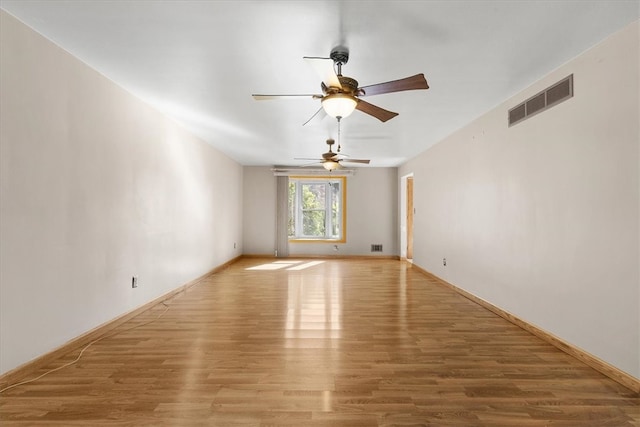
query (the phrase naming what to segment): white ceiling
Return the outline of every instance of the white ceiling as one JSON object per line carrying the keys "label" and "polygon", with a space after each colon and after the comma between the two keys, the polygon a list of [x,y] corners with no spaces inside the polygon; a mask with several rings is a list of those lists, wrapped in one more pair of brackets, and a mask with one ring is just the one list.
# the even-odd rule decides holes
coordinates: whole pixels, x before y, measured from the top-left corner
{"label": "white ceiling", "polygon": [[424,73],[431,88],[426,91],[412,91],[367,97],[368,102],[401,114],[384,124],[358,111],[342,121],[342,150],[355,158],[371,158],[371,166],[396,166],[423,151],[640,16],[640,0],[541,1],[265,1],[43,0],[0,0],[2,8],[129,91],[175,118],[202,138],[243,165],[296,165],[295,157],[316,157],[326,150],[325,139],[337,136],[337,122],[329,117],[317,124],[301,126],[321,105],[314,99],[254,101],[251,93],[320,93],[320,80],[302,56],[328,56],[332,48],[340,44],[349,47],[351,57],[342,74],[355,78],[362,86]]}

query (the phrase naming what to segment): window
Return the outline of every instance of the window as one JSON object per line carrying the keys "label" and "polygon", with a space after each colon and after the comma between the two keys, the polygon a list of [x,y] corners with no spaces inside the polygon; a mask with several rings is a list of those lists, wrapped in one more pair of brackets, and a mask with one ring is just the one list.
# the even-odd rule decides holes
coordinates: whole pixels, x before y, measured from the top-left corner
{"label": "window", "polygon": [[289,209],[288,236],[291,241],[317,241],[344,242],[346,238],[345,228],[346,196],[346,177],[301,177],[289,177]]}

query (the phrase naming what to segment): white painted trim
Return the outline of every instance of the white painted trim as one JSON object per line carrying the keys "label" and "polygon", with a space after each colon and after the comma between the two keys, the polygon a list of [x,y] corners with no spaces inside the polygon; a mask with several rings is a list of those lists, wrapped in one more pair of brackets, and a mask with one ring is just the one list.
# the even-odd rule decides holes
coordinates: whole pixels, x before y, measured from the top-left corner
{"label": "white painted trim", "polygon": [[327,175],[336,176],[350,176],[355,174],[355,169],[341,169],[332,171],[328,171],[323,168],[273,168],[271,169],[274,173],[274,176],[301,176],[299,175],[312,176],[320,175],[329,176]]}

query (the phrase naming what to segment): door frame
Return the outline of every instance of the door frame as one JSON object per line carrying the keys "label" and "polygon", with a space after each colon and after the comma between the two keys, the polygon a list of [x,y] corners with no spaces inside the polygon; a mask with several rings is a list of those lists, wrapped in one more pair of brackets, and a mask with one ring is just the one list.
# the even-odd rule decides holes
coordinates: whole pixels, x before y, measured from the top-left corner
{"label": "door frame", "polygon": [[408,227],[407,220],[409,197],[413,203],[413,192],[409,196],[408,192],[407,183],[409,179],[413,180],[414,176],[413,172],[403,176],[400,178],[400,256],[402,260],[408,260],[407,253],[409,240],[412,240],[413,234],[413,226],[410,230]]}

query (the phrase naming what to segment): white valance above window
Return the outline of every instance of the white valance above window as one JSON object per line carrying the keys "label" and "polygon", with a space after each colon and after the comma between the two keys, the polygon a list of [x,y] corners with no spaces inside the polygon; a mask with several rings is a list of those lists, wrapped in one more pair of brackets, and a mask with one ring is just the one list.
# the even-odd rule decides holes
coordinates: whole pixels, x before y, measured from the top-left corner
{"label": "white valance above window", "polygon": [[350,176],[355,174],[355,169],[345,169],[341,168],[330,172],[323,168],[280,168],[276,167],[271,169],[274,173],[274,176],[315,176],[319,175],[324,176]]}

